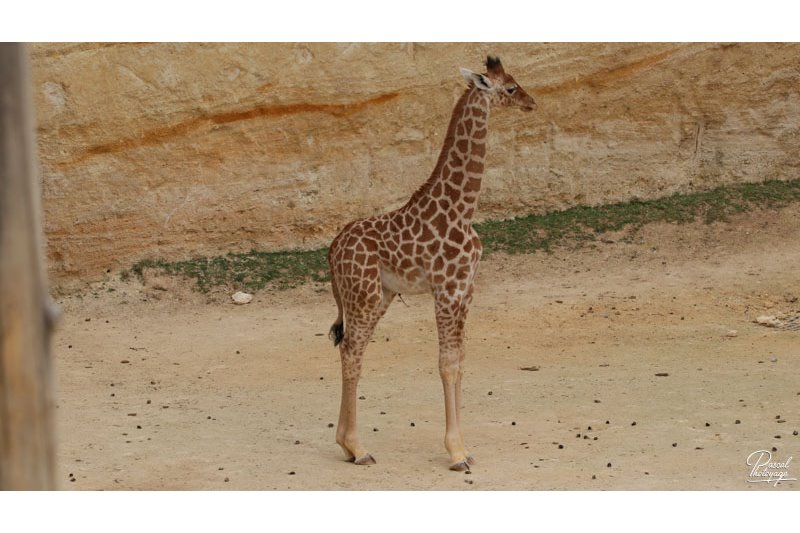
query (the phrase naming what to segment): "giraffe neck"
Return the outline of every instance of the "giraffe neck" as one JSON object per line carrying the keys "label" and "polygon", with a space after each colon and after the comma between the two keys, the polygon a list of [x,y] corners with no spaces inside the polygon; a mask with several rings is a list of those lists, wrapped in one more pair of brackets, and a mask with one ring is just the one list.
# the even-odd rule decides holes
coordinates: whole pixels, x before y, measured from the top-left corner
{"label": "giraffe neck", "polygon": [[406,207],[419,209],[423,213],[429,211],[432,203],[436,203],[439,210],[447,211],[451,222],[459,218],[469,224],[474,216],[480,191],[485,159],[489,110],[489,99],[483,92],[471,86],[460,98],[454,108],[444,143],[437,163],[429,179],[413,194]]}

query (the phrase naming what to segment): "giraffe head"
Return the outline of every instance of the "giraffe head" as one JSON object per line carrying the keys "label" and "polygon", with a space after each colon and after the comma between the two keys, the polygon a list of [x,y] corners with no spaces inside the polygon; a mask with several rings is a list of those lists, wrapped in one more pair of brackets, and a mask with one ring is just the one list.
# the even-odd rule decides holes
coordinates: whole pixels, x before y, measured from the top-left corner
{"label": "giraffe head", "polygon": [[520,108],[525,111],[530,111],[538,107],[533,98],[524,91],[517,83],[512,76],[505,72],[499,58],[488,55],[486,63],[487,72],[483,74],[478,74],[464,68],[460,69],[466,81],[471,85],[487,93],[493,105]]}

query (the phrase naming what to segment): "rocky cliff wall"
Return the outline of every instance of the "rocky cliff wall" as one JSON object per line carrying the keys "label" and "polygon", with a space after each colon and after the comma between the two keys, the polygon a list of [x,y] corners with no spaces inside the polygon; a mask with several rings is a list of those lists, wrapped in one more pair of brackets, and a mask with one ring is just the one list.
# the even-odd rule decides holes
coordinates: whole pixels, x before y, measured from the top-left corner
{"label": "rocky cliff wall", "polygon": [[479,70],[487,53],[499,54],[507,70],[536,98],[540,108],[531,114],[499,109],[491,116],[489,152],[478,218],[495,218],[707,188],[723,183],[798,178],[800,113],[800,44],[163,44],[38,44],[31,46],[50,275],[56,285],[75,280],[94,279],[148,257],[181,258],[243,250],[323,247],[348,220],[398,207],[432,171],[454,102],[465,86],[457,67]]}

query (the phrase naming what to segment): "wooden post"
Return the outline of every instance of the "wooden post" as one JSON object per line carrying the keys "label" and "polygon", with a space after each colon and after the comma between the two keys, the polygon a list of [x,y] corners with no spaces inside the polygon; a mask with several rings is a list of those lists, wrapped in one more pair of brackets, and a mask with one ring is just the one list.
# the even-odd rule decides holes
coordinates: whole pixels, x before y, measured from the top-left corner
{"label": "wooden post", "polygon": [[51,364],[49,349],[52,320],[42,264],[42,229],[40,219],[40,189],[36,164],[33,108],[27,47],[23,44],[0,43],[0,490],[54,490],[54,449],[52,433],[53,402]]}

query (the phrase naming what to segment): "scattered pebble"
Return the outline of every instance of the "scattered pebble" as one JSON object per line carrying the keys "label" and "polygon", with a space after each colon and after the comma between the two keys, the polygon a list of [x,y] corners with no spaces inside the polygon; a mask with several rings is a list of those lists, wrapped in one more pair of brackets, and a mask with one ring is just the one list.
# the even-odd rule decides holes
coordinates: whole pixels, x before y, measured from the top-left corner
{"label": "scattered pebble", "polygon": [[658,372],[660,373],[655,373],[655,376],[660,377],[665,377],[669,376],[669,373],[665,372]]}
{"label": "scattered pebble", "polygon": [[730,338],[736,337],[738,336],[738,332],[739,331],[731,329],[733,330],[729,330],[726,334],[727,337],[732,337]]}
{"label": "scattered pebble", "polygon": [[359,396],[359,400],[366,400],[366,397],[362,395],[363,396]]}
{"label": "scattered pebble", "polygon": [[119,362],[122,364],[128,364],[131,362],[129,361],[130,360],[124,359]]}
{"label": "scattered pebble", "polygon": [[377,432],[379,431],[378,428],[373,428],[373,432]]}
{"label": "scattered pebble", "polygon": [[333,428],[334,426],[334,424],[332,423],[328,423],[327,427],[329,428]]}
{"label": "scattered pebble", "polygon": [[607,424],[610,424],[610,422],[611,421],[607,420],[606,419],[605,424],[609,425]]}
{"label": "scattered pebble", "polygon": [[710,427],[710,423],[706,422],[705,425],[705,427]]}
{"label": "scattered pebble", "polygon": [[774,316],[770,315],[762,315],[756,318],[755,322],[761,325],[768,327],[778,327],[781,325],[781,321]]}
{"label": "scattered pebble", "polygon": [[238,305],[242,305],[250,303],[253,299],[253,295],[251,294],[239,291],[235,293],[231,296],[234,303]]}
{"label": "scattered pebble", "polygon": [[541,367],[537,366],[530,366],[528,367],[521,367],[520,370],[525,371],[539,371]]}
{"label": "scattered pebble", "polygon": [[594,403],[599,403],[597,404],[601,403],[601,400],[597,399],[596,399],[595,398]]}
{"label": "scattered pebble", "polygon": [[610,462],[607,463],[607,468],[611,468],[612,467],[612,463]]}
{"label": "scattered pebble", "polygon": [[672,447],[677,447],[677,442],[673,443],[672,442]]}
{"label": "scattered pebble", "polygon": [[772,447],[772,451],[775,452],[777,451],[777,447]]}
{"label": "scattered pebble", "polygon": [[770,362],[774,363],[778,361],[779,360],[775,357],[771,357],[773,358],[770,358]]}
{"label": "scattered pebble", "polygon": [[591,477],[592,480],[596,480],[596,475],[592,475],[592,479]]}
{"label": "scattered pebble", "polygon": [[488,395],[490,396],[494,393],[492,391],[488,391]]}
{"label": "scattered pebble", "polygon": [[413,421],[411,422],[410,423],[410,427],[415,427],[415,423]]}
{"label": "scattered pebble", "polygon": [[466,483],[471,485],[475,482],[474,481],[470,479],[466,479],[465,482]]}
{"label": "scattered pebble", "polygon": [[291,471],[287,474],[290,475],[296,475],[296,472],[295,471]]}
{"label": "scattered pebble", "polygon": [[734,423],[736,424],[740,424],[742,422],[738,419],[736,419]]}
{"label": "scattered pebble", "polygon": [[146,404],[151,404],[151,400],[148,399],[146,402]]}
{"label": "scattered pebble", "polygon": [[229,482],[229,477],[225,477],[224,480],[224,482],[227,482],[225,483]]}
{"label": "scattered pebble", "polygon": [[563,444],[559,444],[558,447],[558,449],[563,449],[564,447],[564,445]]}
{"label": "scattered pebble", "polygon": [[794,436],[798,436],[798,431],[796,430],[794,430],[793,433]]}
{"label": "scattered pebble", "polygon": [[631,424],[631,426],[636,426],[637,424],[636,420],[635,422],[634,420]]}
{"label": "scattered pebble", "polygon": [[515,426],[516,424],[515,420],[514,422],[513,420],[511,423],[512,426]]}
{"label": "scattered pebble", "polygon": [[300,443],[299,439],[298,441],[297,439],[294,443],[295,445],[299,445]]}

